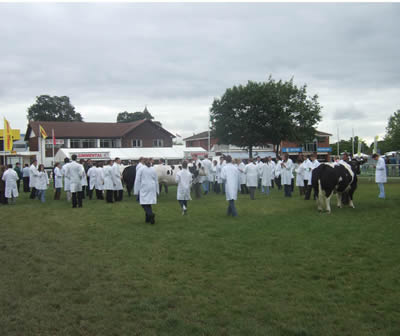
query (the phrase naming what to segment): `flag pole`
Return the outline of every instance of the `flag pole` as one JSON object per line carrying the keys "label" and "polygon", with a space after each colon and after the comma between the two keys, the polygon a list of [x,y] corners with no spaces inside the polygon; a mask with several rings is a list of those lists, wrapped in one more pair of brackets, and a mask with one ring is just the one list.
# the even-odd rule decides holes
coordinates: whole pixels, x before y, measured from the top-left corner
{"label": "flag pole", "polygon": [[3,138],[3,164],[5,167],[6,163],[6,157],[5,153],[6,139],[6,129],[5,120],[6,120],[4,116],[3,125],[4,123]]}
{"label": "flag pole", "polygon": [[337,127],[337,155],[340,156],[339,145],[340,140],[339,139],[339,127]]}

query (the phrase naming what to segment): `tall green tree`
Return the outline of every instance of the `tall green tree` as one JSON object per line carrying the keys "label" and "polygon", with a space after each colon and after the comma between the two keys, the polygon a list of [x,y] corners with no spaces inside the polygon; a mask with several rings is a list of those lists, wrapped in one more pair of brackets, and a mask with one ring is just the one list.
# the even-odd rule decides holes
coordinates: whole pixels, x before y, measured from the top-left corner
{"label": "tall green tree", "polygon": [[386,131],[385,140],[390,148],[388,151],[400,150],[400,110],[397,110],[393,115],[389,117],[388,124],[386,128]]}
{"label": "tall green tree", "polygon": [[253,147],[270,143],[274,144],[277,153],[279,152],[281,141],[286,140],[300,142],[305,142],[315,137],[315,124],[321,120],[320,112],[321,108],[318,102],[318,96],[307,97],[306,85],[298,87],[293,83],[293,79],[287,82],[275,81],[270,76],[267,82],[257,82],[249,81],[246,86],[241,85],[228,88],[221,98],[215,98],[210,109],[210,114],[213,134],[218,137],[221,143],[236,145],[248,149],[251,158]]}
{"label": "tall green tree", "polygon": [[[345,152],[352,154],[353,146],[352,140],[351,138],[348,140],[340,140],[339,145],[339,149],[340,153],[339,153],[337,153],[337,142],[333,144],[331,144],[332,150],[332,155],[341,155],[339,154]],[[366,142],[358,137],[359,136],[355,136],[354,139],[354,153],[357,154],[358,150],[358,145],[361,140],[361,152],[365,154],[369,154],[371,150]]]}
{"label": "tall green tree", "polygon": [[135,112],[131,113],[126,111],[119,113],[117,117],[117,122],[120,123],[132,122],[140,120],[148,119],[149,120],[153,120],[154,118],[149,111],[148,111],[146,107],[145,110],[142,112]]}
{"label": "tall green tree", "polygon": [[81,114],[76,112],[74,106],[70,102],[69,97],[65,96],[58,97],[58,96],[41,95],[36,97],[36,102],[28,108],[28,113],[27,117],[29,121],[83,121]]}

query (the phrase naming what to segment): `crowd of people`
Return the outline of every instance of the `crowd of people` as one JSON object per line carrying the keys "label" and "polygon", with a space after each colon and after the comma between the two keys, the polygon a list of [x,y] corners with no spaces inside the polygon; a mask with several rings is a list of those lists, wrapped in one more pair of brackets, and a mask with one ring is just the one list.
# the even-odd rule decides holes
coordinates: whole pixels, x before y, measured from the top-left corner
{"label": "crowd of people", "polygon": [[[315,153],[306,158],[299,154],[295,164],[286,152],[281,159],[280,155],[273,159],[272,157],[240,160],[234,159],[230,156],[222,156],[217,160],[210,161],[207,154],[202,161],[196,155],[191,160],[183,161],[175,177],[177,185],[177,199],[184,216],[188,211],[188,202],[191,198],[191,190],[197,199],[211,192],[225,194],[228,205],[227,214],[234,217],[238,215],[235,204],[238,193],[248,194],[251,200],[255,200],[255,192],[258,188],[260,192],[269,195],[272,188],[283,189],[285,197],[291,197],[294,190],[294,185],[298,187],[300,195],[306,200],[310,200],[312,191],[311,178],[313,169],[317,168],[320,164]],[[120,159],[108,160],[104,166],[100,163],[95,164],[90,160],[77,162],[77,156],[72,154],[71,161],[66,157],[63,165],[57,162],[52,173],[54,192],[54,200],[60,200],[62,188],[65,192],[67,201],[72,201],[72,208],[82,208],[85,197],[92,199],[94,190],[97,199],[104,200],[108,203],[119,202],[123,200],[123,188]],[[18,162],[13,169],[12,165],[0,166],[0,204],[14,204],[19,194],[20,183],[22,179],[24,192],[30,193],[30,198],[46,202],[45,195],[50,183],[48,175],[43,165],[34,160],[30,166],[26,165],[22,170]],[[150,158],[140,158],[136,168],[136,176],[134,186],[134,195],[145,211],[145,221],[154,224],[156,219],[151,205],[157,204],[157,197],[160,191],[157,174],[153,166],[154,161]],[[379,186],[379,198],[385,198],[384,185],[387,181],[385,161],[375,153],[372,158],[377,161],[376,170],[376,182]],[[336,157],[333,164],[347,163],[350,159],[346,152],[342,158]]]}

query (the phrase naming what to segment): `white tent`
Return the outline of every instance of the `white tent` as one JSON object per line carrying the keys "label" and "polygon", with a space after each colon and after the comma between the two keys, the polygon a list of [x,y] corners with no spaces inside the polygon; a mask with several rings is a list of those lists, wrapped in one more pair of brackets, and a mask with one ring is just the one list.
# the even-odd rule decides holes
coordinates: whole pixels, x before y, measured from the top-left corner
{"label": "white tent", "polygon": [[203,155],[208,152],[200,147],[186,147],[181,145],[170,147],[162,147],[140,148],[60,148],[55,156],[55,162],[62,162],[66,157],[70,158],[73,154],[77,155],[78,159],[91,159],[95,161],[104,161],[118,157],[122,160],[139,160],[140,157],[150,157],[154,159],[177,160],[181,160],[190,157],[192,154]]}

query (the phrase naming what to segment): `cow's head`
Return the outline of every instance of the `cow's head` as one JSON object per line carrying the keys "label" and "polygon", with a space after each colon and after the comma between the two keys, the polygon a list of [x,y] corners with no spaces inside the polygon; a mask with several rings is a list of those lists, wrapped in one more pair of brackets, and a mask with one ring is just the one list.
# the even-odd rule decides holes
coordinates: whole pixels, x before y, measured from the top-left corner
{"label": "cow's head", "polygon": [[352,159],[349,163],[353,172],[358,175],[361,173],[360,168],[360,164],[361,166],[362,162],[354,159]]}

